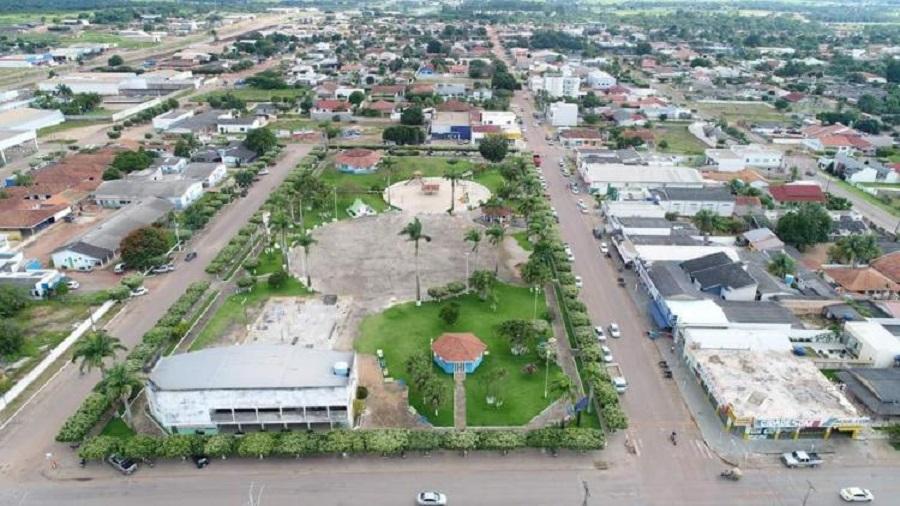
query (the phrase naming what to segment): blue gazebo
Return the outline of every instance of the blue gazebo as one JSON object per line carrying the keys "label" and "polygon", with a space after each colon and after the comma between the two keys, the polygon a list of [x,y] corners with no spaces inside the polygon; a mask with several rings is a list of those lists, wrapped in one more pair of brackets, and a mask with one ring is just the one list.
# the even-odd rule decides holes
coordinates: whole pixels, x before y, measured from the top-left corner
{"label": "blue gazebo", "polygon": [[435,363],[446,373],[451,374],[460,369],[467,373],[472,373],[481,363],[487,347],[478,337],[471,333],[445,333],[435,340],[431,346]]}

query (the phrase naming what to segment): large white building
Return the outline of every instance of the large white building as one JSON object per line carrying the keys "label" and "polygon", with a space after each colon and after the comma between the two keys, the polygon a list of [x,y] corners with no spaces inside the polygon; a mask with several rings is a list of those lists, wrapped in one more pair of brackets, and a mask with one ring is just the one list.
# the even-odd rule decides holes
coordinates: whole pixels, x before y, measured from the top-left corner
{"label": "large white building", "polygon": [[703,181],[701,175],[696,169],[685,167],[653,165],[629,165],[618,163],[583,163],[578,167],[581,177],[592,193],[607,193],[609,186],[619,190],[645,190],[658,188],[671,187],[699,188],[703,186]]}
{"label": "large white building", "polygon": [[616,78],[606,72],[599,70],[595,70],[588,73],[587,80],[588,85],[595,89],[606,90],[614,87],[618,84]]}
{"label": "large white building", "polygon": [[575,127],[578,123],[578,108],[577,104],[561,102],[555,102],[550,105],[548,113],[548,118],[552,126],[563,127]]}
{"label": "large white building", "polygon": [[563,97],[576,98],[579,96],[579,91],[581,78],[572,76],[548,75],[546,76],[536,76],[531,78],[530,83],[531,90],[535,92],[544,91],[552,98],[565,98]]}
{"label": "large white building", "polygon": [[749,168],[771,169],[780,168],[783,162],[783,152],[777,149],[770,149],[758,144],[751,144],[747,145],[736,145],[726,149],[707,149],[705,152],[708,164],[716,167],[719,172],[737,172]]}
{"label": "large white building", "polygon": [[354,419],[353,406],[357,383],[357,363],[353,352],[308,349],[302,346],[253,344],[249,345],[213,348],[162,358],[150,374],[147,389],[150,412],[163,428],[174,433],[207,433],[291,429],[304,430],[319,428],[351,427]]}
{"label": "large white building", "polygon": [[879,368],[896,367],[900,362],[900,337],[888,328],[896,329],[900,321],[891,319],[884,321],[871,320],[846,322],[844,327],[848,337],[847,347],[855,352],[860,360],[869,361],[872,367]]}
{"label": "large white building", "polygon": [[53,92],[59,85],[65,85],[74,93],[95,93],[108,96],[120,94],[122,89],[129,88],[146,88],[146,80],[134,73],[124,72],[93,72],[89,73],[70,73],[37,83],[41,91]]}

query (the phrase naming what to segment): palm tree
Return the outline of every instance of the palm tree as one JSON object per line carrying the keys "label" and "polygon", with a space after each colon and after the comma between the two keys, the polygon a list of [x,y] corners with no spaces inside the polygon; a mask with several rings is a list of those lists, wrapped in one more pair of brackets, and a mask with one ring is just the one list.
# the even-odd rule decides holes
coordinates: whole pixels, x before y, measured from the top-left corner
{"label": "palm tree", "polygon": [[694,223],[700,231],[706,234],[712,233],[715,229],[719,217],[712,211],[708,209],[702,209],[697,212],[693,218]]}
{"label": "palm tree", "polygon": [[[562,375],[553,380],[550,386],[550,391],[556,396],[566,399],[569,403],[574,405],[577,401],[578,397],[578,390],[574,382],[566,375]],[[560,420],[560,428],[564,427],[565,423],[565,419]]]}
{"label": "palm tree", "polygon": [[141,381],[137,373],[128,367],[126,363],[119,363],[114,365],[104,373],[104,377],[99,386],[102,392],[110,399],[119,399],[123,406],[125,413],[125,421],[127,425],[131,426],[132,419],[129,400],[133,392],[141,387]]}
{"label": "palm tree", "polygon": [[434,410],[435,416],[438,416],[439,407],[447,401],[448,395],[447,389],[445,385],[442,381],[438,380],[436,376],[430,374],[424,382],[420,389],[422,392],[423,400],[426,405],[430,405]]}
{"label": "palm tree", "polygon": [[477,268],[478,249],[480,245],[482,238],[482,234],[480,230],[476,228],[472,228],[467,231],[464,237],[464,241],[472,243],[472,252],[475,255],[473,261],[473,268]]}
{"label": "palm tree", "polygon": [[498,225],[493,225],[486,230],[485,234],[488,238],[490,244],[498,250],[495,265],[494,275],[497,275],[499,271],[500,251],[499,250],[504,240],[506,231],[505,227]]}
{"label": "palm tree", "polygon": [[86,369],[89,373],[92,369],[96,368],[103,372],[105,369],[105,359],[115,357],[117,351],[127,349],[121,344],[119,339],[111,336],[105,330],[98,330],[91,333],[87,336],[76,343],[72,358],[73,363],[80,359],[79,372],[84,373]]}
{"label": "palm tree", "polygon": [[293,243],[302,247],[304,252],[304,271],[306,279],[307,288],[311,290],[311,279],[309,267],[309,251],[311,246],[317,243],[317,240],[313,238],[311,234],[304,232],[295,236]]}
{"label": "palm tree", "polygon": [[278,232],[278,237],[281,249],[282,259],[282,263],[288,264],[288,257],[286,243],[286,233],[289,223],[288,217],[283,210],[283,206],[279,206],[271,215],[270,221],[277,230]]}
{"label": "palm tree", "polygon": [[432,238],[428,235],[424,234],[422,225],[417,216],[413,221],[409,223],[400,231],[399,235],[406,235],[408,241],[414,242],[415,252],[415,264],[416,286],[416,305],[420,307],[421,303],[420,277],[419,270],[419,243],[421,239],[429,243]]}
{"label": "palm tree", "polygon": [[842,262],[846,262],[855,267],[860,263],[866,263],[882,254],[873,234],[866,234],[864,235],[854,235],[840,238],[836,242],[828,251],[828,255],[833,261]]}
{"label": "palm tree", "polygon": [[457,182],[463,179],[462,172],[461,170],[454,168],[449,168],[444,172],[443,177],[451,182],[451,202],[450,207],[447,212],[452,215],[454,211],[455,207],[455,189]]}
{"label": "palm tree", "polygon": [[795,261],[789,256],[781,251],[773,255],[771,262],[768,265],[768,271],[773,275],[779,278],[784,279],[786,275],[795,273]]}
{"label": "palm tree", "polygon": [[387,176],[387,203],[389,208],[392,207],[391,194],[391,190],[392,178],[396,170],[396,162],[393,157],[385,156],[380,163],[381,168]]}

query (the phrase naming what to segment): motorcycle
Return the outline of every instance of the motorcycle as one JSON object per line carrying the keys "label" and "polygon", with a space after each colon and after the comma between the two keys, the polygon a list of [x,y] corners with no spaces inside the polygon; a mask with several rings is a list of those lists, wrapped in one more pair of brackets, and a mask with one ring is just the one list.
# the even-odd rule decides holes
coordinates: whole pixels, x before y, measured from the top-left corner
{"label": "motorcycle", "polygon": [[735,467],[736,468],[729,469],[721,472],[719,477],[733,481],[737,481],[741,479],[742,473],[739,468]]}
{"label": "motorcycle", "polygon": [[676,434],[673,432],[670,436],[670,440],[673,445],[673,446],[677,446],[677,441]]}

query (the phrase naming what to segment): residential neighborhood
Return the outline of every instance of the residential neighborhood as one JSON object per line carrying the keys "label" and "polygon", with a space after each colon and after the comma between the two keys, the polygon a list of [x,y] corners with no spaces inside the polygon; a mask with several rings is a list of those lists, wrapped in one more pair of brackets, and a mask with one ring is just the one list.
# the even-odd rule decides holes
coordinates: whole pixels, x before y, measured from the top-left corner
{"label": "residential neighborhood", "polygon": [[28,505],[140,503],[279,504],[794,504],[885,503],[900,494],[895,472],[900,461],[900,119],[900,31],[894,2],[676,1],[549,4],[529,1],[447,2],[116,2],[35,0],[0,12],[0,450],[0,503]]}

